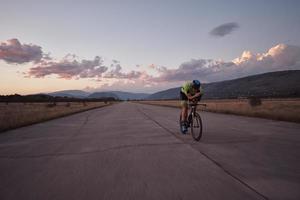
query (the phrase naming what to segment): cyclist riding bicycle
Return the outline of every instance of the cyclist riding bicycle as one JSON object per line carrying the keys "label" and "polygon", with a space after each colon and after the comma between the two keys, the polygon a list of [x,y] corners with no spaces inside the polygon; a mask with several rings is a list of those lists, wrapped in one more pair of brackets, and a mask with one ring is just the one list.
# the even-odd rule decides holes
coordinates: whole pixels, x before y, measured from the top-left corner
{"label": "cyclist riding bicycle", "polygon": [[191,81],[193,82],[188,82],[184,84],[181,88],[180,93],[181,104],[182,108],[181,113],[181,120],[182,118],[181,125],[181,132],[184,134],[186,134],[188,126],[187,120],[188,110],[188,101],[192,101],[196,103],[198,100],[199,102],[203,94],[203,89],[202,89],[200,81],[196,80]]}

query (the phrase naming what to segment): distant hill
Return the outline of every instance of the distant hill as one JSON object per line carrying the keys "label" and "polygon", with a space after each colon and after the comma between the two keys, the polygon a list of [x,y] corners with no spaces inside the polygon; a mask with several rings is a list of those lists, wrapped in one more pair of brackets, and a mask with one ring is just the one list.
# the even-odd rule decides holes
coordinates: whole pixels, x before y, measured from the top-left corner
{"label": "distant hill", "polygon": [[111,97],[116,99],[120,99],[119,98],[116,94],[109,92],[96,92],[91,94],[86,98],[107,98]]}
{"label": "distant hill", "polygon": [[178,88],[173,88],[169,89],[154,93],[148,96],[146,99],[151,100],[169,99],[178,99],[179,97],[179,95],[180,87],[176,87]]}
{"label": "distant hill", "polygon": [[[260,97],[300,97],[300,70],[290,70],[284,71],[272,72],[256,75],[246,77],[232,80],[203,84],[205,94],[202,99],[226,99],[244,97],[253,97],[251,96]],[[147,99],[151,100],[168,99],[178,99],[180,87],[157,92],[147,97]]]}
{"label": "distant hill", "polygon": [[63,97],[82,98],[94,98],[111,97],[116,98],[121,100],[134,99],[143,99],[150,95],[151,94],[143,93],[136,93],[117,91],[113,91],[97,92],[91,93],[80,90],[61,90],[63,91],[58,91],[50,93],[47,94],[47,95],[59,97]]}
{"label": "distant hill", "polygon": [[143,93],[133,93],[129,92],[115,91],[109,91],[109,92],[114,94],[118,96],[119,98],[119,99],[123,100],[132,99],[143,99],[149,96],[151,94]]}
{"label": "distant hill", "polygon": [[[203,84],[205,92],[203,99],[223,99],[245,97],[255,96],[262,97],[300,97],[300,70],[290,70],[288,71],[271,72],[263,74],[255,75],[237,79],[218,82]],[[117,91],[113,91],[99,92],[91,93],[80,90],[66,90],[49,93],[47,95],[59,97],[80,98],[105,98],[110,97],[122,100],[133,99],[147,99],[151,100],[168,99],[178,99],[180,87],[176,88],[173,88],[155,93],[150,95],[145,93],[136,93]]]}
{"label": "distant hill", "polygon": [[143,99],[149,96],[149,94],[143,93],[133,93],[129,92],[115,91],[107,91],[105,92],[96,92],[89,95],[88,98],[103,97],[113,97],[121,100],[134,99]]}
{"label": "distant hill", "polygon": [[68,97],[81,98],[85,98],[90,95],[90,93],[80,90],[61,90],[63,91],[58,91],[46,94],[48,95],[60,97]]}

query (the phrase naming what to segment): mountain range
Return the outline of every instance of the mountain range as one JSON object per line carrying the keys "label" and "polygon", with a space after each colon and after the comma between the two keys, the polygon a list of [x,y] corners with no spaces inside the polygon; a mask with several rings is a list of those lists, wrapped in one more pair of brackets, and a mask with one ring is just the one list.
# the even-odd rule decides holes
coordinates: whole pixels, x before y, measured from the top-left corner
{"label": "mountain range", "polygon": [[111,91],[99,92],[95,92],[91,93],[80,90],[61,90],[63,91],[58,91],[50,93],[47,94],[53,96],[65,97],[84,98],[100,98],[113,97],[113,98],[122,100],[135,99],[137,100],[144,99],[151,94],[145,93],[135,93],[119,91]]}
{"label": "mountain range", "polygon": [[61,90],[63,91],[58,91],[50,93],[47,94],[51,96],[66,97],[70,97],[81,98],[85,98],[89,96],[90,94],[90,93],[80,90]]}
{"label": "mountain range", "polygon": [[[290,70],[284,71],[272,72],[256,75],[230,80],[218,82],[203,84],[204,92],[203,99],[224,99],[237,98],[260,97],[272,98],[283,97],[300,97],[300,70]],[[171,99],[178,99],[179,95],[180,87],[177,87],[155,93],[146,98],[150,100]]]}
{"label": "mountain range", "polygon": [[[300,70],[290,70],[286,71],[282,71],[265,73],[236,79],[217,82],[202,84],[204,91],[203,99],[220,99],[252,97],[252,96],[261,97],[300,97]],[[178,99],[179,95],[180,87],[176,87],[151,94],[143,93],[136,93],[117,91],[96,92],[92,93],[79,90],[66,90],[49,93],[47,95],[56,96],[62,96],[80,98],[96,98],[111,97],[122,100],[130,100],[134,99],[138,100],[143,99],[151,100],[172,99]]]}

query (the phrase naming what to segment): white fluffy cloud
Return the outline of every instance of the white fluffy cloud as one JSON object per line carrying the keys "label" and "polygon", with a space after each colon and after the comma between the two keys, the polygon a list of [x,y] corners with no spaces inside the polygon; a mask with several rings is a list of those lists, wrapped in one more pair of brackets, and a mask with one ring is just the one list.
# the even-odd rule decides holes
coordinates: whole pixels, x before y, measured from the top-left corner
{"label": "white fluffy cloud", "polygon": [[193,59],[187,62],[182,63],[177,69],[171,69],[163,71],[159,76],[153,79],[154,81],[167,82],[173,81],[174,82],[178,81],[182,81],[194,79],[199,79],[208,82],[225,80],[267,72],[276,71],[287,70],[300,69],[300,47],[296,46],[281,44],[279,44],[269,49],[266,53],[256,54],[252,53],[249,51],[244,51],[241,56],[233,60],[228,62],[211,60],[209,59]]}

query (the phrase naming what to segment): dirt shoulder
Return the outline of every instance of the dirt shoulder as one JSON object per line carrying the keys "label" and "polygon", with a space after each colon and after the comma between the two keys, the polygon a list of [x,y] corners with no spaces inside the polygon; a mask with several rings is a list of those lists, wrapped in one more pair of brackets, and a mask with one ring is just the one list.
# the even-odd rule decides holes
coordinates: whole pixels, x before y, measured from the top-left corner
{"label": "dirt shoulder", "polygon": [[107,102],[108,103],[100,102],[59,102],[55,103],[7,103],[9,104],[4,103],[0,103],[0,132],[37,123],[57,118],[69,115],[76,113],[85,111],[106,106],[114,104]]}

